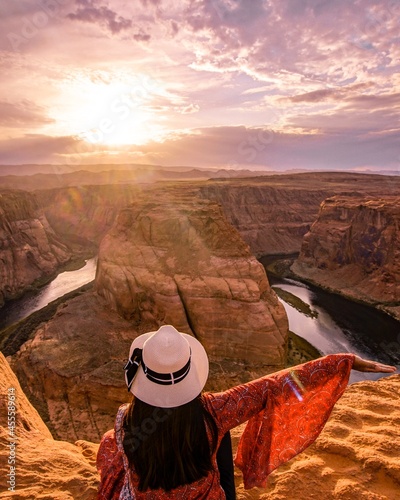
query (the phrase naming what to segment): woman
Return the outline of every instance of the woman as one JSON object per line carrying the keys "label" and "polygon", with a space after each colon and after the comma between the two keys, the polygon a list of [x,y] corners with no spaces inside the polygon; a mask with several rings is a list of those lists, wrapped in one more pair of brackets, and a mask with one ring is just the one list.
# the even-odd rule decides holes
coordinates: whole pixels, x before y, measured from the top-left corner
{"label": "woman", "polygon": [[220,442],[229,430],[248,421],[239,444],[235,462],[242,470],[245,487],[265,486],[267,474],[309,446],[320,433],[334,405],[345,389],[351,369],[366,371],[391,373],[397,368],[361,359],[353,354],[332,355],[249,382],[220,393],[201,393],[208,378],[208,357],[202,345],[192,336],[178,332],[173,326],[167,325],[154,332],[139,336],[132,343],[125,371],[125,379],[129,390],[134,396],[133,403],[120,406],[114,429],[104,434],[98,451],[97,464],[101,478],[98,500],[159,499],[226,499],[225,493],[221,486],[216,457]]}

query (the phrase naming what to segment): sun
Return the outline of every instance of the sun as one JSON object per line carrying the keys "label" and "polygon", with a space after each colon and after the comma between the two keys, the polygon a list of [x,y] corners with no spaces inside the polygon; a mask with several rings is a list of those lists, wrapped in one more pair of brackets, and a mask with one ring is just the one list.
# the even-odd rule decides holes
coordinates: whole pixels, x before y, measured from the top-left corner
{"label": "sun", "polygon": [[136,76],[136,81],[132,82],[84,79],[69,85],[67,89],[69,106],[66,106],[63,115],[60,119],[71,135],[77,136],[88,143],[112,147],[126,145],[142,145],[155,140],[159,140],[166,135],[165,122],[165,116],[160,115],[153,103],[162,90],[154,86],[144,85],[144,77],[141,82]]}

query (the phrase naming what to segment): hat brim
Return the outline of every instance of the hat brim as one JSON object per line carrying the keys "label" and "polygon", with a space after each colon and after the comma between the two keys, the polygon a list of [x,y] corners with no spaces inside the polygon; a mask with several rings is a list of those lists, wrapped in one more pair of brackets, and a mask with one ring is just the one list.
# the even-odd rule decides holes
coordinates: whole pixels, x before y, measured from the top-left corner
{"label": "hat brim", "polygon": [[[189,372],[184,379],[175,384],[169,385],[161,385],[151,381],[146,376],[141,365],[138,370],[132,384],[130,391],[135,397],[148,404],[156,407],[169,408],[180,406],[189,402],[196,398],[202,391],[208,378],[209,368],[209,363],[207,354],[201,343],[191,335],[180,332],[189,343],[191,350],[191,363]],[[143,348],[143,345],[147,339],[157,332],[150,332],[137,337],[132,343],[129,355],[130,358],[135,348]]]}

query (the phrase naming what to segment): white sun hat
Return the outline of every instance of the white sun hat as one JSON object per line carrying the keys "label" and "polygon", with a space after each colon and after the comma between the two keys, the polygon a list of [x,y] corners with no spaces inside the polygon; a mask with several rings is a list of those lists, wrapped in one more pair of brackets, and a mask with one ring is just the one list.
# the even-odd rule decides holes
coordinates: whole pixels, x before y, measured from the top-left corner
{"label": "white sun hat", "polygon": [[179,332],[172,325],[164,325],[154,332],[150,332],[139,336],[132,343],[129,354],[129,359],[125,367],[125,380],[129,391],[136,397],[146,403],[156,407],[171,408],[188,403],[200,394],[207,380],[209,371],[209,365],[207,353],[201,343],[191,335]]}

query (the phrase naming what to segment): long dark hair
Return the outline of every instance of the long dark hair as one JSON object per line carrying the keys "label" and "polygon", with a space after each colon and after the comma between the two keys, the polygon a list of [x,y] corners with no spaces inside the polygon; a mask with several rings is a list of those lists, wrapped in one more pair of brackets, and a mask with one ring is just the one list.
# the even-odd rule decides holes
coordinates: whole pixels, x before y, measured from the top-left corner
{"label": "long dark hair", "polygon": [[[217,445],[217,427],[215,421],[205,408],[200,396],[186,404],[172,408],[160,408],[147,404],[135,397],[124,417],[124,451],[139,477],[139,491],[159,488],[169,491],[179,486],[191,483],[205,476],[212,468],[211,456]],[[206,426],[208,427],[211,437],[211,447],[207,433]]]}

